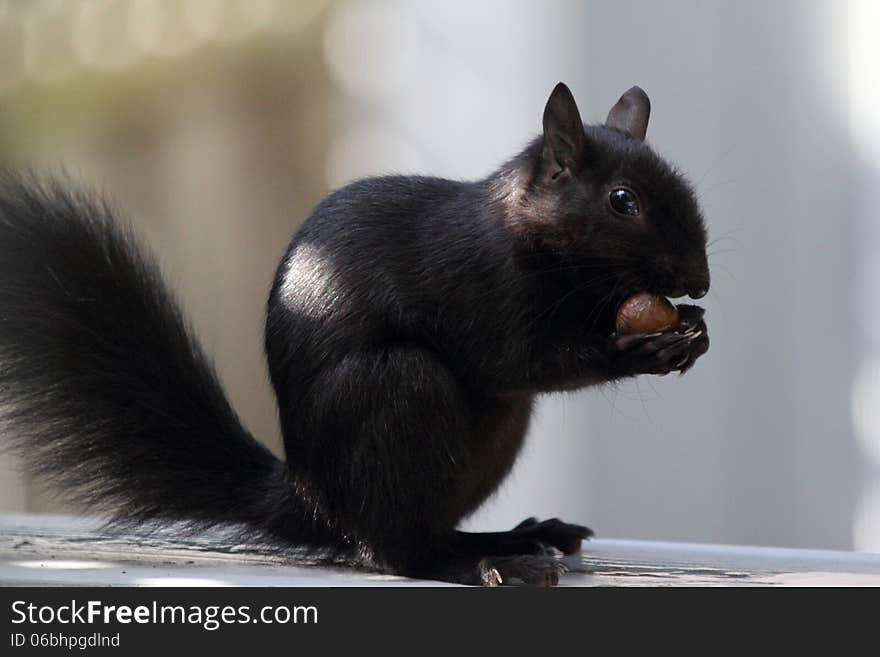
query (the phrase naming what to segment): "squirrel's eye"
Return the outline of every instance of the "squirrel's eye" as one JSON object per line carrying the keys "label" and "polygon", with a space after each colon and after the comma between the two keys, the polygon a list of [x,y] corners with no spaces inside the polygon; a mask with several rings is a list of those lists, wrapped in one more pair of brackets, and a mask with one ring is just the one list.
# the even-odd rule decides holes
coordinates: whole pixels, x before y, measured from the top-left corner
{"label": "squirrel's eye", "polygon": [[631,190],[624,188],[614,188],[609,195],[609,203],[612,209],[618,214],[628,216],[638,216],[640,212],[639,203],[637,197]]}

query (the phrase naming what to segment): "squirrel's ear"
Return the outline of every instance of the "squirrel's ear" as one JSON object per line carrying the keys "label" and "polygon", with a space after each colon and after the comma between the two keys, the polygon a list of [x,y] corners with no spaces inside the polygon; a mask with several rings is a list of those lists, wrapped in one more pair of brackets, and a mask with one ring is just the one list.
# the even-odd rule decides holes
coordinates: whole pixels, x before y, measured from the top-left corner
{"label": "squirrel's ear", "polygon": [[584,129],[575,100],[570,90],[564,83],[560,82],[554,88],[545,106],[543,117],[544,145],[544,158],[553,166],[554,177],[564,170],[575,168],[582,158],[585,145],[585,136]]}
{"label": "squirrel's ear", "polygon": [[650,113],[650,101],[646,93],[639,86],[634,86],[623,94],[608,114],[606,125],[624,132],[636,139],[643,141],[645,137]]}

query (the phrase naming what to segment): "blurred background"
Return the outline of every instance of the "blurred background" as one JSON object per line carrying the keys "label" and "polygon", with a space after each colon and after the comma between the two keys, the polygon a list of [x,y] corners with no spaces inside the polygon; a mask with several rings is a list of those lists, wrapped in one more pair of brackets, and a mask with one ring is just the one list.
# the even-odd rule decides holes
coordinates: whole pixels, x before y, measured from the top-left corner
{"label": "blurred background", "polygon": [[[294,230],[322,195],[356,177],[391,172],[417,172],[464,179],[484,176],[538,132],[544,101],[558,79],[570,84],[586,122],[601,121],[621,93],[635,83],[646,89],[654,105],[647,139],[695,182],[710,229],[713,287],[705,302],[713,347],[686,377],[642,378],[617,387],[542,399],[523,459],[499,493],[467,523],[471,528],[504,529],[531,515],[562,517],[591,525],[600,536],[880,551],[880,212],[880,3],[867,1],[633,1],[285,0],[0,0],[0,164],[66,173],[111,195],[155,250],[247,426],[280,453],[280,438],[261,348],[265,298],[279,257]],[[13,458],[0,455],[0,511],[68,510],[18,471]]]}

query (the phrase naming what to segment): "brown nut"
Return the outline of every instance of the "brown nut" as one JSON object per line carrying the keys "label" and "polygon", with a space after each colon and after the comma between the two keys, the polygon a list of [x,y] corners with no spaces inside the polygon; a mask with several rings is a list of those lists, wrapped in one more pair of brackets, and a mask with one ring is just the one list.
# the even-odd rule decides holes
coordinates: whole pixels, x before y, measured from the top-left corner
{"label": "brown nut", "polygon": [[680,320],[677,308],[664,297],[644,292],[629,297],[618,309],[616,319],[616,333],[623,335],[642,334],[660,332],[675,329],[679,326]]}

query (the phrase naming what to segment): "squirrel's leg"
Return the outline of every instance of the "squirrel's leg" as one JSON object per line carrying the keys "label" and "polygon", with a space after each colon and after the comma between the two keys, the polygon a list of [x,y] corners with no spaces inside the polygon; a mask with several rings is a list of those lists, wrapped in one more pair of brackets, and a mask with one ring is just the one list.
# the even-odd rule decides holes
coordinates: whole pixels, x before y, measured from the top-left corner
{"label": "squirrel's leg", "polygon": [[[296,470],[308,476],[311,489],[319,491],[326,514],[341,533],[360,543],[381,564],[402,575],[471,584],[509,583],[517,580],[536,585],[555,584],[562,566],[553,557],[528,555],[497,555],[459,544],[454,527],[473,506],[474,492],[488,473],[483,464],[490,460],[474,402],[439,358],[419,346],[403,344],[346,353],[335,365],[325,367],[314,379],[301,407],[308,408],[308,420],[298,438],[296,458],[309,460]],[[517,450],[522,436],[514,436]]]}
{"label": "squirrel's leg", "polygon": [[528,518],[510,531],[478,533],[456,532],[456,545],[461,549],[468,549],[472,551],[499,555],[522,554],[547,554],[549,548],[554,548],[565,554],[574,554],[581,549],[582,541],[590,538],[594,534],[588,527],[564,522],[556,518],[539,522],[536,518]]}
{"label": "squirrel's leg", "polygon": [[544,339],[532,349],[526,358],[493,362],[492,377],[486,377],[486,386],[495,394],[532,394],[554,391],[573,390],[641,374],[665,374],[675,371],[684,373],[708,350],[709,342],[708,332],[701,308],[684,304],[678,306],[681,322],[679,329],[653,334],[598,336],[581,336],[571,333]]}

